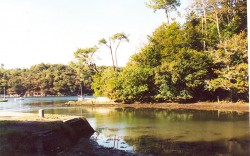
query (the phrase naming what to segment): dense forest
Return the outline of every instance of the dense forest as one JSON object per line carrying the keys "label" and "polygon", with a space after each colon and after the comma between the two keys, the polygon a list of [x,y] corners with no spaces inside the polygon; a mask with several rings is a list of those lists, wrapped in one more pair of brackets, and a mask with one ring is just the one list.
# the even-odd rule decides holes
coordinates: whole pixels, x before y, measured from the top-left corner
{"label": "dense forest", "polygon": [[[74,69],[67,65],[55,64],[45,64],[41,64],[35,65],[27,69],[4,69],[3,66],[0,70],[0,74],[1,78],[0,82],[1,84],[1,88],[0,93],[4,94],[3,93],[3,87],[5,87],[8,95],[16,95],[37,96],[60,95],[75,95],[80,94],[80,81],[78,81],[76,73]],[[85,94],[89,94],[93,93],[90,88],[90,83],[85,83],[83,90]]]}
{"label": "dense forest", "polygon": [[[75,95],[79,94],[79,88],[83,88],[84,93],[99,96],[106,96],[119,102],[127,103],[140,102],[154,102],[177,101],[181,102],[196,101],[207,101],[224,100],[236,102],[237,101],[248,101],[249,97],[248,74],[248,59],[247,52],[248,48],[247,31],[247,0],[194,0],[194,5],[189,10],[186,17],[186,22],[181,24],[170,17],[170,12],[176,12],[181,3],[177,0],[149,0],[146,6],[156,11],[164,10],[166,17],[166,22],[156,28],[152,34],[148,36],[148,43],[143,46],[137,53],[132,56],[126,67],[122,68],[118,68],[116,54],[122,41],[129,41],[128,36],[124,33],[118,33],[112,36],[107,40],[103,38],[99,40],[98,44],[88,48],[80,49],[74,52],[75,60],[68,65],[59,65],[41,64],[32,66],[30,69],[14,69],[6,70],[2,67],[0,70],[0,82],[1,84],[0,93],[3,93],[3,87],[6,87],[8,94],[31,95]],[[93,59],[97,51],[103,48],[109,48],[112,61],[113,67],[97,67]]]}

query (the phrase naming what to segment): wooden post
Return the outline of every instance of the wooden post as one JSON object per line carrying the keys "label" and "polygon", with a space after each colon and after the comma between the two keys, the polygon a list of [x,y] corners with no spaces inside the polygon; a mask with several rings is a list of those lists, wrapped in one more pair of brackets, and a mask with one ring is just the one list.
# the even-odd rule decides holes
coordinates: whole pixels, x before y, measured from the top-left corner
{"label": "wooden post", "polygon": [[44,109],[39,109],[39,117],[45,118],[44,117]]}

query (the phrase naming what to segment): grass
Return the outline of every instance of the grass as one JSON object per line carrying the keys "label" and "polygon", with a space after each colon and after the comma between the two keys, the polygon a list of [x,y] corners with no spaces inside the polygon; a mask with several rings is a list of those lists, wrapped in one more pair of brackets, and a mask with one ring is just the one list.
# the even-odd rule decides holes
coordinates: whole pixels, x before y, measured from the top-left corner
{"label": "grass", "polygon": [[52,114],[45,114],[44,118],[38,116],[38,114],[33,114],[31,113],[25,114],[25,112],[23,116],[12,117],[6,118],[1,118],[0,116],[0,120],[5,121],[58,121],[65,120],[67,119],[77,117],[75,116],[64,115]]}

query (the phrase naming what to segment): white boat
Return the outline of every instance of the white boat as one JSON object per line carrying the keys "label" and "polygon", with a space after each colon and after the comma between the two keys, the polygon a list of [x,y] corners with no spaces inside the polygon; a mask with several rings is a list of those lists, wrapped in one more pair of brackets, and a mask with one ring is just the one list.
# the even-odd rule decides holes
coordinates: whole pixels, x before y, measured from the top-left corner
{"label": "white boat", "polygon": [[0,102],[8,102],[8,100],[4,98],[5,99],[1,99]]}
{"label": "white boat", "polygon": [[20,98],[16,98],[13,100],[17,101],[24,100],[24,98],[22,97],[18,97]]}
{"label": "white boat", "polygon": [[81,96],[79,96],[78,99],[78,101],[83,101],[85,99]]}

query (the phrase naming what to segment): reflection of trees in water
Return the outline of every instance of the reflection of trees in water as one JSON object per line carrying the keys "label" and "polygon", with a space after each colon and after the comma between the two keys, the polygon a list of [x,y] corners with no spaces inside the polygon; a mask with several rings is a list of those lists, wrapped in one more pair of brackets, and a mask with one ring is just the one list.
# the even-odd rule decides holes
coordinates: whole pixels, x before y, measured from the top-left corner
{"label": "reflection of trees in water", "polygon": [[248,112],[244,112],[228,111],[219,111],[221,110],[215,111],[202,111],[198,110],[200,111],[195,111],[194,118],[194,120],[206,121],[210,120],[217,121],[245,121],[249,119],[249,114]]}
{"label": "reflection of trees in water", "polygon": [[175,110],[156,108],[138,108],[126,107],[124,108],[117,108],[116,111],[120,113],[118,114],[114,114],[121,117],[124,116],[128,118],[132,117],[135,118],[142,118],[159,119],[163,119],[167,121],[187,121],[191,120],[198,121],[211,121],[209,120],[218,121],[245,121],[249,119],[249,113],[238,112],[230,111],[218,111],[188,110]]}
{"label": "reflection of trees in water", "polygon": [[133,145],[135,150],[135,153],[145,155],[249,155],[250,153],[250,148],[249,150],[250,143],[250,139],[246,137],[247,138],[237,138],[226,140],[208,141],[188,142],[174,141],[177,139],[183,136],[178,136],[166,139],[162,139],[151,136],[145,135],[137,138],[125,137],[124,139],[129,145]]}
{"label": "reflection of trees in water", "polygon": [[193,115],[192,113],[186,112],[177,112],[173,110],[160,109],[154,108],[136,108],[126,107],[124,108],[117,108],[116,111],[120,113],[119,114],[115,114],[119,117],[124,117],[131,118],[129,117],[136,118],[142,118],[159,119],[163,119],[167,121],[184,121],[192,119]]}
{"label": "reflection of trees in water", "polygon": [[[227,112],[209,111],[185,110],[170,110],[162,109],[140,108],[118,108],[108,114],[108,119],[113,125],[107,128],[96,129],[98,132],[107,134],[107,138],[114,135],[119,136],[121,128],[120,126],[125,122],[125,127],[122,126],[122,130],[127,132],[124,139],[129,146],[133,146],[134,152],[144,155],[220,155],[239,155],[246,155],[250,153],[248,148],[249,146],[249,140],[243,139],[228,139],[234,136],[231,131],[221,130],[222,129],[231,128],[233,122],[235,126],[234,121],[244,121],[248,120],[248,113]],[[212,123],[215,121],[232,121],[227,125],[223,125],[224,122],[214,122],[216,123],[221,123],[222,126],[217,127]],[[196,137],[196,131],[199,135],[198,139],[185,139],[188,138]],[[167,125],[168,129],[160,129],[165,127],[160,125]],[[186,130],[183,126],[187,126],[191,126]],[[182,124],[186,121],[191,121],[186,124]],[[236,136],[243,136],[247,133],[242,134]],[[105,116],[97,116],[103,119]],[[242,133],[242,131],[238,131],[235,133]],[[207,141],[196,141],[201,139]],[[164,135],[156,135],[156,133],[162,134]],[[217,137],[217,135],[222,135],[222,137]],[[223,141],[221,138],[225,136]],[[184,128],[179,132],[178,130]],[[224,135],[221,133],[227,133]],[[111,141],[112,144],[115,141]],[[200,121],[202,122],[195,122]]]}

